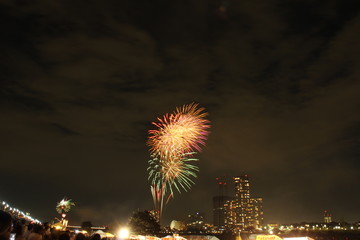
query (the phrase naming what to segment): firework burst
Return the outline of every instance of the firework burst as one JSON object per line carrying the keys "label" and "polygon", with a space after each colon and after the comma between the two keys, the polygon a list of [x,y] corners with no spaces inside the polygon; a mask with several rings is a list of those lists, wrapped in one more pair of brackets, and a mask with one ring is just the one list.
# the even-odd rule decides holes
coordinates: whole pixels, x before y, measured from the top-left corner
{"label": "firework burst", "polygon": [[184,154],[196,151],[201,151],[201,145],[205,146],[205,141],[209,133],[208,129],[210,128],[209,121],[205,119],[207,113],[203,112],[205,108],[196,108],[199,106],[193,103],[176,109],[176,111],[172,114],[167,114],[162,118],[158,118],[158,122],[152,122],[158,129],[149,131],[150,136],[148,142],[151,154],[159,157],[162,159],[169,160],[179,158]]}
{"label": "firework burst", "polygon": [[149,179],[151,183],[151,190],[153,197],[155,206],[158,211],[160,220],[162,211],[164,206],[174,194],[174,188],[181,194],[181,190],[189,190],[194,183],[191,178],[196,178],[199,168],[191,163],[197,160],[193,156],[197,151],[201,151],[209,134],[210,122],[205,118],[208,114],[204,112],[205,108],[198,108],[198,104],[194,104],[185,105],[176,109],[172,114],[166,114],[161,118],[157,118],[158,121],[152,124],[158,128],[155,130],[150,130],[148,142],[150,149],[151,158],[148,169],[149,175]]}
{"label": "firework burst", "polygon": [[70,199],[64,198],[59,202],[57,203],[56,210],[59,214],[63,214],[64,213],[69,212],[72,206],[75,206],[75,203]]}
{"label": "firework burst", "polygon": [[190,163],[199,160],[188,156],[196,154],[194,153],[190,153],[188,154],[184,154],[181,159],[173,160],[169,161],[165,161],[155,157],[149,160],[149,165],[148,169],[149,173],[149,179],[151,182],[152,186],[155,186],[155,188],[159,189],[163,186],[165,186],[165,191],[168,191],[171,196],[175,195],[174,194],[174,187],[180,194],[181,189],[186,191],[190,189],[191,185],[195,183],[190,179],[193,177],[197,177],[196,172],[198,172],[200,168]]}

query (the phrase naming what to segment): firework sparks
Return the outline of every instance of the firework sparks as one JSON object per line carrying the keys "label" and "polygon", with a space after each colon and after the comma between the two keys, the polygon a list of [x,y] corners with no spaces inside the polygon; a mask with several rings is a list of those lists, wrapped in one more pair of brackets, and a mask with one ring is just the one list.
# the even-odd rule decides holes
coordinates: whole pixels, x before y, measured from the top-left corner
{"label": "firework sparks", "polygon": [[158,123],[152,122],[158,129],[149,131],[150,136],[149,137],[148,144],[150,147],[150,152],[155,155],[167,160],[171,159],[178,158],[185,153],[190,153],[196,151],[201,151],[201,145],[205,145],[206,138],[209,133],[208,129],[210,128],[209,121],[205,119],[207,113],[203,112],[205,108],[197,108],[198,104],[189,104],[177,109],[173,114],[167,114],[162,119],[158,118]]}
{"label": "firework sparks", "polygon": [[148,142],[152,159],[150,160],[148,169],[149,173],[149,179],[151,182],[151,190],[153,197],[155,206],[159,213],[159,220],[165,203],[166,204],[170,198],[174,196],[174,188],[180,193],[183,190],[188,191],[194,183],[191,178],[195,178],[199,168],[190,162],[199,161],[192,157],[197,151],[201,151],[209,134],[210,122],[205,118],[207,115],[203,108],[198,108],[198,105],[193,103],[176,109],[173,114],[167,114],[162,117],[157,119],[158,121],[152,124],[158,128],[155,130],[150,130]]}
{"label": "firework sparks", "polygon": [[169,191],[171,196],[175,195],[174,194],[174,187],[180,193],[182,189],[186,191],[190,189],[191,185],[195,183],[191,179],[191,177],[197,177],[196,173],[200,169],[195,165],[188,163],[194,161],[198,161],[198,159],[192,158],[187,157],[196,153],[189,153],[191,154],[186,154],[180,159],[169,161],[164,161],[158,158],[154,158],[149,161],[149,165],[150,165],[148,169],[149,173],[149,180],[151,180],[152,185],[156,185],[156,188],[161,188],[164,184],[165,190]]}
{"label": "firework sparks", "polygon": [[59,214],[63,214],[64,213],[69,212],[72,206],[75,206],[75,202],[74,204],[71,199],[67,199],[65,198],[63,199],[59,202],[57,203],[56,210]]}

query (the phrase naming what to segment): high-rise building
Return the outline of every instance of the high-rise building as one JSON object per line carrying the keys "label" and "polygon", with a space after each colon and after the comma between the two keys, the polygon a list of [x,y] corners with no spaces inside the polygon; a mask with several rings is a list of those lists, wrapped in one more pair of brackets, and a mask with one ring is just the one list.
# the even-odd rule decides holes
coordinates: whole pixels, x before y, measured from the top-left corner
{"label": "high-rise building", "polygon": [[236,201],[238,202],[237,217],[237,222],[236,224],[239,229],[244,229],[251,226],[251,216],[250,195],[250,187],[248,175],[244,175],[240,176],[234,177],[235,189],[235,193]]}
{"label": "high-rise building", "polygon": [[224,228],[225,226],[225,219],[226,215],[224,206],[227,201],[230,200],[230,197],[226,196],[215,196],[213,199],[213,225],[219,228]]}
{"label": "high-rise building", "polygon": [[251,218],[251,224],[254,228],[258,228],[262,226],[263,226],[264,217],[263,206],[263,199],[261,198],[251,198],[250,200]]}
{"label": "high-rise building", "polygon": [[324,212],[324,222],[327,223],[331,223],[332,222],[332,218],[331,213],[326,210]]}
{"label": "high-rise building", "polygon": [[263,226],[264,217],[263,208],[263,198],[250,198],[250,184],[248,175],[244,175],[238,176],[233,178],[234,181],[235,197],[229,197],[224,194],[224,184],[226,187],[226,183],[222,180],[217,179],[219,187],[219,196],[215,196],[213,199],[214,207],[214,225],[218,227],[218,229],[226,229],[231,230],[235,232],[246,229],[250,227],[258,228]]}
{"label": "high-rise building", "polygon": [[225,219],[226,215],[224,206],[226,202],[232,199],[231,197],[227,196],[227,183],[224,178],[216,178],[219,193],[218,194],[218,195],[213,198],[213,224],[220,229],[224,229],[225,225]]}
{"label": "high-rise building", "polygon": [[233,199],[226,201],[224,205],[225,219],[224,218],[225,228],[228,230],[235,230],[237,227],[237,209],[239,208],[238,203],[239,202],[234,199]]}

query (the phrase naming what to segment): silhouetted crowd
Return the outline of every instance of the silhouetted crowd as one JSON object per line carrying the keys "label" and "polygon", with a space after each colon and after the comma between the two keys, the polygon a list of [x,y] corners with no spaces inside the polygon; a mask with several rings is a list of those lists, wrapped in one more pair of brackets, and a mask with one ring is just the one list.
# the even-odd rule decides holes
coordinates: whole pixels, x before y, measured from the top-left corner
{"label": "silhouetted crowd", "polygon": [[75,234],[75,233],[67,231],[60,231],[55,229],[51,227],[49,223],[39,224],[35,224],[29,223],[23,219],[13,219],[11,215],[8,213],[0,210],[0,240],[101,240],[101,236],[98,234],[94,234],[90,236],[87,236],[82,233]]}

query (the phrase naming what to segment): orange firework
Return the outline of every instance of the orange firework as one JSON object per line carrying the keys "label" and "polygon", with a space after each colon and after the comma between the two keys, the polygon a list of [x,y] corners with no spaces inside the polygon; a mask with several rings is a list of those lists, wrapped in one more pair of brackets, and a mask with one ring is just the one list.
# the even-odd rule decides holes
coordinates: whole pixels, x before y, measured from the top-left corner
{"label": "orange firework", "polygon": [[158,129],[149,131],[150,136],[148,142],[151,154],[158,156],[162,159],[173,160],[184,154],[196,151],[201,151],[201,145],[205,145],[205,141],[209,133],[208,129],[210,128],[209,121],[205,119],[207,113],[203,112],[205,108],[197,108],[198,105],[193,103],[176,109],[175,113],[167,114],[162,118],[158,118],[158,123],[152,122]]}

